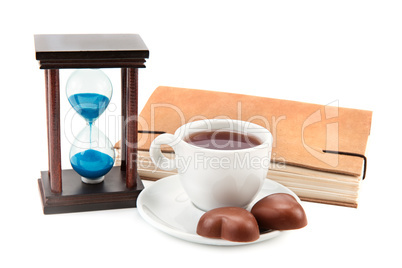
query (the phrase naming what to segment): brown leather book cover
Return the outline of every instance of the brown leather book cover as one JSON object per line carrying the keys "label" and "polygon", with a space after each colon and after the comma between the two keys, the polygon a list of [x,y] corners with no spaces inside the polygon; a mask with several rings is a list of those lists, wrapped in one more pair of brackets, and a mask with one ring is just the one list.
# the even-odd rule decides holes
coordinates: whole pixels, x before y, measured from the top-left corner
{"label": "brown leather book cover", "polygon": [[[365,155],[367,142],[370,132],[372,112],[370,111],[338,107],[336,101],[328,105],[322,105],[247,95],[182,88],[160,86],[153,93],[140,113],[138,126],[139,130],[174,133],[177,128],[186,123],[202,119],[221,118],[228,118],[249,121],[260,125],[271,131],[274,139],[272,155],[272,161],[278,163],[284,163],[305,168],[355,176],[362,176],[363,158],[346,155],[324,153],[323,150],[339,151]],[[151,142],[158,134],[140,133],[138,139],[139,150],[148,150]]]}

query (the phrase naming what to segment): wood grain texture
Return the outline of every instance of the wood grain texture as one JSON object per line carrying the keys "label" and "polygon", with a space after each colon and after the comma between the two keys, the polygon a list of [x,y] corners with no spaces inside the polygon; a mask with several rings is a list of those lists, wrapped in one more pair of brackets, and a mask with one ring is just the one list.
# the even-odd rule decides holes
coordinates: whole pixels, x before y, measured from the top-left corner
{"label": "wood grain texture", "polygon": [[41,177],[38,181],[38,186],[40,191],[43,210],[44,214],[51,214],[73,212],[77,212],[112,209],[123,208],[136,207],[136,201],[139,194],[144,188],[141,180],[137,175],[136,180],[136,187],[128,189],[125,182],[125,171],[121,171],[119,167],[114,167],[109,173],[105,175],[105,179],[102,183],[91,185],[86,184],[81,181],[80,175],[71,169],[62,171],[63,177],[63,192],[58,194],[51,191],[49,182],[48,171],[41,171]]}
{"label": "wood grain texture", "polygon": [[136,60],[132,61],[123,61],[119,60],[109,61],[101,61],[93,60],[95,61],[83,60],[76,60],[71,62],[67,61],[40,61],[40,69],[69,69],[92,68],[119,68],[123,67],[128,68],[145,68],[145,59],[140,62]]}
{"label": "wood grain texture", "polygon": [[40,69],[55,69],[90,68],[145,68],[145,59],[149,57],[149,51],[142,39],[138,34],[51,34],[49,35],[35,35],[35,45],[36,59],[39,61]]}
{"label": "wood grain texture", "polygon": [[61,155],[60,132],[60,99],[59,76],[59,69],[54,69],[52,70],[46,70],[45,75],[47,94],[47,118],[48,140],[49,173],[50,179],[51,188],[52,192],[57,193],[62,193]]}
{"label": "wood grain texture", "polygon": [[149,51],[142,39],[138,34],[41,34],[34,36],[35,42],[36,60],[63,59],[131,59],[149,58]]}
{"label": "wood grain texture", "polygon": [[126,130],[125,126],[126,122],[126,101],[125,99],[127,95],[127,72],[128,72],[127,68],[122,68],[121,71],[121,96],[122,100],[121,105],[121,145],[121,153],[120,151],[121,159],[121,170],[126,170]]}
{"label": "wood grain texture", "polygon": [[128,68],[127,71],[127,79],[126,106],[126,125],[125,123],[126,131],[126,170],[126,184],[128,188],[132,188],[136,186],[137,166],[137,147],[138,113],[138,69],[134,68]]}

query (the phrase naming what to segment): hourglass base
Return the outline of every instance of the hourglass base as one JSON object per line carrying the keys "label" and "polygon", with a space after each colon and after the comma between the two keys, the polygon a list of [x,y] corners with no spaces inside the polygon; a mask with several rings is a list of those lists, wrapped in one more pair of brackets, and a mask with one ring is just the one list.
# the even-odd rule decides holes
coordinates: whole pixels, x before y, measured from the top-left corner
{"label": "hourglass base", "polygon": [[100,183],[104,181],[105,176],[102,176],[98,178],[93,178],[95,179],[88,178],[81,176],[82,183],[83,182],[87,184],[96,184]]}
{"label": "hourglass base", "polygon": [[139,176],[137,176],[137,185],[133,188],[126,188],[125,171],[121,171],[121,167],[117,166],[111,169],[109,173],[105,175],[104,182],[90,185],[82,182],[80,175],[73,170],[62,170],[62,193],[54,193],[51,191],[48,171],[41,171],[41,177],[38,181],[42,204],[44,214],[51,214],[90,211],[136,207],[136,201],[139,193],[145,188]]}

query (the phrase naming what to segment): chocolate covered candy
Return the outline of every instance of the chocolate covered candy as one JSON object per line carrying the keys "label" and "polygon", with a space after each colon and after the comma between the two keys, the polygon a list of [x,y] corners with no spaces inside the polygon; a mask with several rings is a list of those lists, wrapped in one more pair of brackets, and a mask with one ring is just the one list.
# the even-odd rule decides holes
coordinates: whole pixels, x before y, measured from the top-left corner
{"label": "chocolate covered candy", "polygon": [[197,228],[197,234],[210,238],[221,238],[229,241],[240,242],[249,242],[257,240],[259,237],[259,228],[255,217],[248,211],[242,208],[236,207],[220,207],[206,212],[199,220]]}
{"label": "chocolate covered candy", "polygon": [[288,194],[281,193],[277,193],[265,197],[260,200],[252,207],[251,212],[256,219],[260,228],[263,229],[285,230],[298,229],[307,226],[307,219],[304,210],[294,197]]}

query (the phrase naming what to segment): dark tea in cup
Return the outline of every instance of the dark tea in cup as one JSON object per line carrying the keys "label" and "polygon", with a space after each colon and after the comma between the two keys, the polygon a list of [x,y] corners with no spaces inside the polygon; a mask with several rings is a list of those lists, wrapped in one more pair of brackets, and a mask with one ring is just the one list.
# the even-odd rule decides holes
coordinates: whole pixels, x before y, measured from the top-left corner
{"label": "dark tea in cup", "polygon": [[246,133],[233,132],[231,131],[216,130],[214,131],[208,131],[196,132],[189,135],[183,139],[187,143],[203,148],[219,150],[235,150],[251,148],[263,143],[256,137],[250,134]]}

